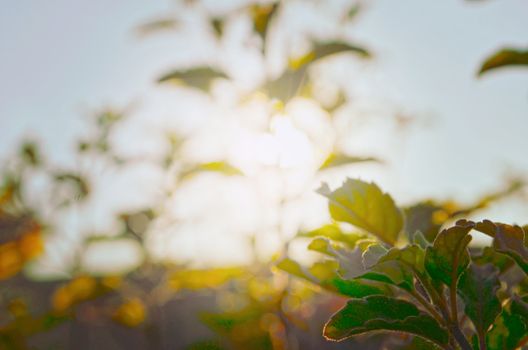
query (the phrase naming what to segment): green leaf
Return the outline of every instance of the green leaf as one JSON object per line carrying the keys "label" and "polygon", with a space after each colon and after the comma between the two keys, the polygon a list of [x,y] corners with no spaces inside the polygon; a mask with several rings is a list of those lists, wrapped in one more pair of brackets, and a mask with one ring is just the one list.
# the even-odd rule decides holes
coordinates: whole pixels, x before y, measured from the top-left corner
{"label": "green leaf", "polygon": [[369,162],[379,162],[379,160],[375,158],[371,157],[358,157],[346,155],[342,153],[331,153],[324,162],[319,169],[320,170],[346,165],[358,163]]}
{"label": "green leaf", "polygon": [[417,231],[412,235],[411,239],[412,243],[417,245],[421,247],[422,249],[426,249],[427,247],[431,246],[431,243],[426,239],[421,231]]}
{"label": "green leaf", "polygon": [[528,326],[528,295],[527,295],[522,298],[515,294],[512,298],[510,308],[511,313],[514,314],[521,316],[524,320],[527,326]]}
{"label": "green leaf", "polygon": [[339,267],[338,273],[346,279],[353,279],[360,275],[364,272],[362,251],[357,247],[351,250],[346,249],[335,244],[330,243],[326,238],[316,238],[309,244],[308,249],[314,251],[324,254],[335,259]]}
{"label": "green leaf", "polygon": [[[441,225],[444,221],[437,220],[442,217],[434,213],[445,213],[441,206],[429,201],[427,201],[408,207],[404,210],[406,219],[405,226],[405,231],[411,234],[420,231],[428,242],[433,242],[440,229]],[[447,213],[443,216],[445,216],[446,221],[449,217]]]}
{"label": "green leaf", "polygon": [[292,59],[290,59],[290,63],[289,65],[291,69],[296,70],[304,67],[314,62],[325,58],[332,55],[349,52],[355,53],[361,57],[366,58],[370,57],[369,52],[364,48],[339,41],[334,41],[332,42],[322,42],[316,43],[311,51],[303,56]]}
{"label": "green leaf", "polygon": [[490,247],[484,247],[481,252],[481,254],[476,256],[472,256],[472,262],[479,265],[492,264],[499,269],[500,273],[503,273],[511,267],[515,262],[505,254],[498,253],[494,248]]}
{"label": "green leaf", "polygon": [[361,299],[352,299],[340,310],[332,316],[325,326],[323,333],[327,339],[338,341],[343,340],[356,335],[374,331],[394,331],[407,333],[422,337],[439,345],[443,346],[447,344],[448,340],[448,334],[446,330],[439,326],[437,322],[430,316],[422,312],[414,305],[406,301],[396,299],[383,296],[372,296]]}
{"label": "green leaf", "polygon": [[513,314],[504,308],[503,310],[495,322],[492,328],[488,333],[486,339],[488,350],[493,350],[516,349],[519,343],[528,333],[528,327],[520,315]]}
{"label": "green leaf", "polygon": [[23,160],[29,165],[36,167],[42,164],[42,157],[39,151],[38,146],[34,141],[27,141],[22,144],[20,151],[20,155]]}
{"label": "green leaf", "polygon": [[158,81],[160,83],[171,82],[182,83],[191,87],[207,92],[209,88],[212,81],[219,78],[228,79],[227,75],[215,69],[208,67],[200,67],[198,68],[193,68],[186,70],[176,70],[168,73],[159,78]]}
{"label": "green leaf", "polygon": [[491,264],[481,265],[471,264],[467,270],[461,275],[458,286],[458,291],[464,302],[465,308],[465,313],[472,321],[479,337],[484,337],[489,328],[500,313],[502,308],[500,300],[497,296],[497,292],[500,287],[500,282],[498,276],[499,270]]}
{"label": "green leaf", "polygon": [[470,261],[470,257],[467,250],[467,246],[471,240],[471,236],[467,234],[474,227],[474,223],[461,220],[454,226],[444,230],[436,237],[432,247],[427,248],[425,258],[425,267],[427,271],[434,280],[438,280],[449,286],[453,283],[456,283],[462,273],[467,267]]}
{"label": "green leaf", "polygon": [[482,75],[487,72],[499,68],[513,66],[524,66],[528,65],[528,50],[524,50],[509,48],[505,48],[501,50],[496,52],[487,58],[482,65],[477,75]]}
{"label": "green leaf", "polygon": [[493,245],[494,249],[498,252],[509,256],[521,267],[526,274],[528,274],[528,248],[525,244],[525,233],[522,227],[516,225],[514,226],[501,223],[492,222],[488,220],[483,220],[485,221],[477,223],[475,229],[476,229],[494,238]]}
{"label": "green leaf", "polygon": [[353,179],[347,179],[340,188],[332,192],[325,183],[317,192],[325,196],[329,199],[329,208],[332,218],[337,221],[347,222],[372,234],[384,242],[390,245],[394,245],[398,239],[399,234],[403,226],[403,218],[402,214],[395,204],[392,198],[387,194],[383,193],[377,185]]}
{"label": "green leaf", "polygon": [[416,245],[410,245],[401,249],[397,248],[393,248],[380,258],[378,262],[371,269],[371,271],[359,277],[361,278],[375,280],[395,285],[403,289],[410,291],[414,289],[414,275],[421,275],[424,271],[424,253],[423,249]]}
{"label": "green leaf", "polygon": [[406,345],[402,348],[399,349],[402,350],[441,350],[441,348],[437,346],[437,345],[423,339],[424,338],[418,337],[413,337],[413,338],[410,343]]}
{"label": "green leaf", "polygon": [[387,254],[388,250],[385,246],[378,244],[372,244],[367,247],[367,248],[362,255],[362,260],[363,266],[367,269],[369,269],[376,264],[377,264],[381,257]]}
{"label": "green leaf", "polygon": [[218,161],[216,162],[211,162],[199,164],[196,165],[183,171],[180,175],[182,179],[188,179],[199,173],[204,172],[214,172],[229,176],[244,175],[240,170],[224,161]]}
{"label": "green leaf", "polygon": [[366,58],[370,57],[369,53],[365,48],[343,42],[337,41],[332,41],[334,42],[317,43],[313,50],[314,56],[314,60],[318,60],[332,55],[347,52],[352,52],[357,54],[361,57]]}
{"label": "green leaf", "polygon": [[300,232],[297,237],[303,237],[314,238],[319,236],[328,238],[333,241],[338,242],[345,244],[348,248],[352,249],[356,247],[356,243],[366,237],[362,234],[352,233],[347,233],[342,230],[337,224],[328,224],[316,229],[306,232]]}
{"label": "green leaf", "polygon": [[355,280],[347,280],[340,277],[336,271],[338,266],[327,262],[314,264],[310,269],[303,268],[296,262],[290,259],[286,258],[277,263],[276,267],[284,271],[308,281],[317,285],[329,291],[350,297],[360,298],[366,296],[379,294],[378,295],[386,294],[383,289]]}

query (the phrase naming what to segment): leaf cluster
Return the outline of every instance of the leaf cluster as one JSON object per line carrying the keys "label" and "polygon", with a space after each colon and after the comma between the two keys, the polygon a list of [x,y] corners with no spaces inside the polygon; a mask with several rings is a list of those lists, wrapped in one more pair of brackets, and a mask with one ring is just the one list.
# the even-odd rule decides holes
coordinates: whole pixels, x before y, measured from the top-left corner
{"label": "leaf cluster", "polygon": [[[484,220],[480,222],[459,220],[453,225],[426,236],[419,231],[411,233],[405,231],[410,226],[404,213],[409,211],[397,206],[392,198],[375,184],[348,178],[338,189],[331,190],[325,185],[318,191],[328,198],[330,215],[336,223],[304,235],[315,237],[308,249],[324,254],[326,260],[307,268],[287,258],[278,263],[279,268],[329,290],[351,298],[325,325],[323,334],[328,340],[340,341],[360,334],[383,331],[405,333],[429,342],[431,348],[452,349],[517,349],[526,344],[528,332],[528,291],[526,287],[528,271],[528,250],[526,235],[522,227]],[[476,231],[491,237],[493,243],[489,247],[477,246],[468,248]],[[342,232],[338,223],[349,223],[361,232],[355,234]],[[408,345],[412,348],[416,340]]]}

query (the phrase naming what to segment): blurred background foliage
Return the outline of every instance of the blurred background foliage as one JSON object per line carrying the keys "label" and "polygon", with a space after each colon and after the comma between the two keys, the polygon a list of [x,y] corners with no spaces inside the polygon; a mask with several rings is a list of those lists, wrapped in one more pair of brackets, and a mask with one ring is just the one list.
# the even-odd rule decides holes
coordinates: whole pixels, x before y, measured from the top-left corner
{"label": "blurred background foliage", "polygon": [[[213,48],[214,57],[207,55],[189,64],[178,64],[156,77],[158,84],[182,91],[192,104],[205,105],[216,115],[207,127],[194,133],[167,129],[159,137],[162,151],[151,155],[133,151],[119,144],[119,131],[133,123],[134,105],[102,108],[93,112],[76,146],[74,166],[68,167],[52,162],[37,140],[26,140],[2,166],[0,194],[0,316],[0,347],[7,349],[125,349],[288,349],[395,348],[418,349],[420,344],[406,337],[396,340],[376,335],[338,344],[325,342],[320,331],[327,317],[341,306],[353,285],[336,273],[338,266],[304,251],[312,237],[327,237],[351,247],[369,247],[373,242],[358,230],[330,221],[323,200],[313,193],[322,179],[337,181],[354,166],[385,167],[383,155],[348,146],[351,104],[358,103],[349,88],[325,73],[328,67],[338,67],[338,74],[346,74],[348,67],[367,65],[374,55],[366,44],[353,41],[353,26],[365,3],[345,0],[333,11],[322,2],[246,2],[216,9],[197,0],[178,2],[175,10],[138,26],[134,33],[145,41],[156,35],[189,36],[187,16],[193,13]],[[405,206],[405,232],[413,236],[417,230],[430,240],[443,224],[471,215],[506,197],[525,194],[523,177],[509,177],[502,188],[483,195],[470,204],[427,198]],[[109,198],[100,195],[114,185],[121,191],[137,191],[141,197],[142,184],[124,170],[147,164],[156,169],[156,175],[146,180],[156,182],[157,193],[143,206],[131,205],[112,214],[112,229],[101,232],[88,213]],[[171,243],[171,236],[198,235],[200,230],[213,230],[225,213],[212,206],[183,216],[178,206],[191,207],[197,196],[203,203],[223,201],[222,196],[242,196],[233,219],[240,222],[236,248],[218,238],[207,251],[185,243],[185,239]],[[522,49],[504,49],[484,60],[479,75],[506,65],[528,65],[527,54]],[[415,118],[401,115],[395,110],[386,122],[394,133],[404,133],[416,124]],[[205,181],[227,181],[227,190],[210,192],[201,190]],[[245,205],[253,207],[265,219],[249,225]],[[204,153],[192,152],[215,136],[222,140]],[[242,183],[259,195],[246,200],[235,183]],[[327,252],[328,247],[310,244],[310,251]],[[312,29],[310,21],[323,23],[324,31]],[[235,259],[222,263],[222,255],[239,254]],[[291,21],[303,23],[302,30],[292,30]],[[353,270],[355,256],[344,256]],[[227,152],[214,151],[228,142]],[[66,241],[57,231],[71,232]],[[284,258],[292,256],[309,268]],[[293,279],[280,268],[302,278]],[[274,266],[280,257],[282,266]]]}

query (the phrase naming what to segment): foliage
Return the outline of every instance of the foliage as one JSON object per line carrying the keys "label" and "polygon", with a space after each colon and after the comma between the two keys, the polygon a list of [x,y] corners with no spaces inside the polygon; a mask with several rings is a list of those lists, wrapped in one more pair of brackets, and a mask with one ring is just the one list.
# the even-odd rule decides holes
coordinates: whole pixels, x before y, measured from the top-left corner
{"label": "foliage", "polygon": [[510,48],[505,48],[496,52],[487,58],[486,59],[481,66],[478,74],[482,75],[492,70],[500,68],[516,66],[528,66],[528,51],[526,50]]}
{"label": "foliage", "polygon": [[[351,179],[332,192],[326,184],[318,191],[328,198],[332,222],[317,229],[299,233],[295,239],[312,239],[307,249],[324,257],[306,266],[288,257],[281,258],[270,272],[270,261],[255,261],[247,266],[197,268],[185,261],[177,263],[157,260],[148,252],[149,234],[164,224],[176,226],[183,222],[164,217],[168,200],[178,195],[179,186],[205,173],[241,178],[248,175],[225,159],[196,160],[185,158],[181,149],[188,145],[188,137],[169,130],[165,136],[166,154],[155,159],[123,155],[115,145],[115,134],[127,121],[130,111],[106,108],[95,113],[89,131],[78,141],[75,156],[79,164],[88,163],[87,167],[66,167],[54,163],[44,155],[36,141],[26,141],[2,170],[0,188],[0,306],[5,309],[0,322],[0,348],[27,349],[37,336],[54,332],[63,325],[118,327],[119,331],[144,335],[154,349],[160,340],[155,330],[166,328],[161,309],[186,298],[197,300],[204,295],[216,302],[194,315],[185,315],[187,320],[197,319],[210,330],[209,339],[185,345],[189,349],[294,349],[302,336],[318,327],[315,306],[329,312],[346,297],[350,301],[326,323],[323,333],[326,338],[339,341],[361,334],[383,331],[411,334],[411,339],[403,337],[377,338],[388,347],[414,349],[447,348],[512,349],[525,343],[528,330],[528,282],[524,274],[528,271],[528,241],[523,228],[487,221],[480,222],[460,221],[445,230],[440,228],[457,218],[469,215],[521,189],[524,183],[515,180],[504,190],[485,195],[470,206],[448,201],[425,200],[401,208],[375,184]],[[69,252],[72,262],[64,265],[60,280],[34,281],[28,272],[45,250],[47,237],[52,238],[65,214],[91,202],[98,187],[94,167],[102,162],[111,172],[144,163],[163,169],[170,178],[169,186],[160,185],[160,198],[147,206],[115,213],[116,227],[112,232],[74,232],[81,236],[79,246]],[[312,89],[319,79],[314,69],[339,54],[361,60],[371,58],[369,50],[338,35],[322,39],[307,35],[308,51],[300,54],[287,51],[283,70],[273,73],[264,66],[265,78],[241,94],[237,107],[243,106],[252,96],[262,96],[274,111],[285,110],[296,98],[308,98],[332,118],[340,107],[351,101],[343,90],[331,106],[323,106]],[[204,13],[216,41],[220,45],[234,15],[247,16],[263,62],[268,62],[273,55],[271,31],[279,25],[286,2],[249,3],[226,14]],[[118,273],[89,273],[83,270],[81,262],[84,253],[93,243],[124,241],[137,242],[143,260],[130,270]],[[158,84],[191,90],[206,97],[212,97],[215,83],[222,80],[237,84],[226,68],[218,61],[174,67],[157,79]],[[314,178],[344,166],[365,162],[381,162],[379,158],[349,153],[336,138],[314,169]],[[138,28],[138,34],[177,33],[184,24],[178,16],[164,16]],[[526,53],[521,50],[505,50],[490,58],[481,69],[481,73],[504,66],[526,64]],[[50,190],[35,194],[43,205],[27,197],[31,178],[43,176]],[[493,238],[492,247],[468,247],[473,229]],[[350,5],[344,25],[353,21],[361,6]],[[278,212],[285,210],[289,198],[280,198]],[[289,242],[285,242],[278,255],[289,253]],[[197,11],[203,10],[194,0],[187,5]],[[271,127],[271,114],[266,124]]]}
{"label": "foliage", "polygon": [[[325,185],[323,193],[328,198],[331,217],[336,221],[350,223],[378,241],[365,248],[358,244],[358,240],[348,240],[357,244],[342,245],[343,239],[337,234],[325,234],[324,230],[318,231],[326,237],[323,245],[321,239],[316,237],[311,246],[317,246],[316,250],[332,258],[333,274],[347,283],[353,283],[365,292],[351,295],[352,299],[327,322],[323,334],[328,339],[338,341],[360,334],[378,331],[386,331],[407,333],[424,339],[443,349],[514,349],[522,347],[527,341],[528,328],[526,283],[528,279],[528,248],[526,244],[526,235],[522,227],[487,221],[475,222],[459,219],[455,224],[440,231],[433,237],[418,236],[420,240],[409,240],[410,235],[404,233],[401,213],[390,196],[384,193],[374,184],[348,178],[341,187],[331,192]],[[347,261],[340,258],[348,252],[362,255],[364,272],[348,279],[343,277]],[[311,278],[309,273],[296,263],[286,259],[276,265],[281,269],[326,288],[325,280]],[[491,247],[478,246],[467,249],[472,237],[472,231],[480,231],[494,239]],[[373,262],[367,263],[365,257],[373,258],[369,247],[384,246]],[[494,256],[515,261],[505,269]],[[341,247],[339,255],[328,239],[332,240]],[[513,281],[509,275],[512,271],[521,277]]]}

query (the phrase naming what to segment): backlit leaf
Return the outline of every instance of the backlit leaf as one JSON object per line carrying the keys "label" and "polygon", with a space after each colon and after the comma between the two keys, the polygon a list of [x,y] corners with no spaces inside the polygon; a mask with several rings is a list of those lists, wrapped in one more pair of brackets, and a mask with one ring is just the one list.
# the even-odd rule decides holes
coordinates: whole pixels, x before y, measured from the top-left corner
{"label": "backlit leaf", "polygon": [[316,263],[309,269],[303,268],[296,262],[290,259],[286,258],[277,263],[277,268],[315,284],[329,291],[346,296],[359,298],[370,295],[379,295],[384,294],[384,290],[380,288],[355,280],[347,280],[340,277],[336,271],[338,264]]}
{"label": "backlit leaf", "polygon": [[365,238],[365,235],[356,233],[347,233],[342,230],[337,224],[329,224],[313,230],[306,232],[301,232],[297,235],[300,237],[305,237],[314,238],[319,236],[328,238],[333,241],[338,242],[345,244],[348,248],[353,249],[358,241]]}
{"label": "backlit leaf", "polygon": [[126,301],[119,306],[113,315],[113,319],[117,322],[125,326],[130,327],[137,327],[145,321],[146,315],[146,310],[145,306],[141,300],[137,298],[133,298]]}
{"label": "backlit leaf", "polygon": [[158,81],[160,83],[171,82],[182,83],[185,85],[207,92],[209,88],[212,81],[219,78],[228,79],[228,77],[222,72],[212,68],[208,67],[201,67],[197,68],[193,68],[186,70],[176,70],[168,73],[159,78]]}
{"label": "backlit leaf", "polygon": [[399,234],[403,226],[403,218],[402,214],[395,204],[392,198],[387,194],[383,193],[377,185],[353,179],[347,179],[341,187],[332,192],[326,184],[325,184],[317,191],[329,199],[329,208],[332,218],[337,221],[347,222],[368,232],[384,242],[389,244],[394,245],[398,239]]}
{"label": "backlit leaf", "polygon": [[338,41],[333,42],[320,42],[315,44],[312,50],[308,53],[300,57],[290,59],[290,67],[295,70],[304,67],[309,64],[332,55],[349,52],[354,53],[363,58],[367,58],[370,56],[369,52],[365,49],[361,47]]}
{"label": "backlit leaf", "polygon": [[230,280],[242,276],[246,271],[241,267],[229,267],[227,268],[215,268],[207,269],[185,270],[175,271],[170,277],[169,284],[172,288],[177,289],[199,290],[200,289],[217,287],[226,283]]}
{"label": "backlit leaf", "polygon": [[384,296],[370,296],[362,299],[355,299],[349,300],[345,306],[335,314],[331,318],[325,326],[323,334],[327,339],[339,341],[346,339],[355,335],[376,331],[395,331],[407,333],[422,337],[442,346],[446,345],[448,341],[448,335],[446,330],[439,326],[437,322],[430,316],[422,312],[414,305],[406,301],[396,299]]}
{"label": "backlit leaf", "polygon": [[295,70],[287,69],[278,77],[272,80],[267,81],[261,88],[261,91],[267,95],[270,99],[277,99],[285,103],[286,103],[298,94],[302,87],[306,82],[306,68]]}
{"label": "backlit leaf", "polygon": [[309,244],[308,249],[319,252],[335,259],[339,265],[339,274],[347,279],[355,278],[364,272],[363,263],[363,252],[357,247],[351,250],[339,246],[331,243],[326,238],[317,238]]}
{"label": "backlit leaf", "polygon": [[182,171],[181,175],[180,173],[181,178],[188,179],[197,174],[203,172],[214,172],[222,174],[228,176],[242,175],[243,174],[240,170],[226,162],[222,161],[218,161],[214,162],[211,162],[199,164]]}
{"label": "backlit leaf", "polygon": [[432,247],[427,248],[425,258],[425,267],[427,271],[433,279],[441,281],[447,285],[457,282],[460,276],[469,264],[470,259],[467,246],[471,240],[471,236],[467,235],[474,226],[474,223],[460,220],[454,226],[444,230],[436,237]]}
{"label": "backlit leaf", "polygon": [[378,162],[377,158],[369,157],[359,157],[351,156],[341,153],[331,153],[324,162],[319,169],[321,170],[335,167],[345,165],[367,162]]}
{"label": "backlit leaf", "polygon": [[424,270],[424,253],[423,249],[416,245],[410,245],[401,249],[397,248],[393,248],[380,258],[376,264],[365,274],[359,277],[361,278],[379,281],[392,284],[409,291],[414,288],[414,276],[423,274]]}

